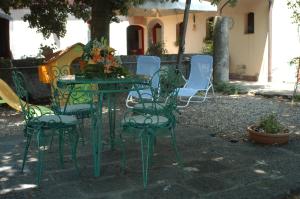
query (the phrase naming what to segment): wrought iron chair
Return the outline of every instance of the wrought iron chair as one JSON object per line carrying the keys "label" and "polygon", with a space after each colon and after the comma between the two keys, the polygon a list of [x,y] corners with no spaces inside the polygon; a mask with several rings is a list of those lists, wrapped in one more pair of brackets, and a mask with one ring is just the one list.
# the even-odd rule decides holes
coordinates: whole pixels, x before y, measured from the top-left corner
{"label": "wrought iron chair", "polygon": [[143,93],[139,92],[140,88],[139,89],[140,85],[135,85],[136,92],[139,94],[140,100],[140,104],[141,108],[137,109],[129,109],[124,115],[122,122],[123,131],[123,135],[128,134],[136,136],[140,139],[141,147],[142,168],[143,174],[143,184],[145,189],[148,181],[148,168],[151,163],[154,149],[154,144],[157,136],[171,135],[171,143],[176,155],[177,162],[181,165],[181,159],[179,155],[178,150],[176,146],[176,138],[174,130],[176,126],[176,114],[177,106],[178,82],[180,81],[181,75],[170,75],[169,71],[161,71],[161,75],[164,77],[163,81],[161,80],[162,87],[162,91],[159,95],[153,92],[153,101],[145,101],[142,95]]}
{"label": "wrought iron chair", "polygon": [[64,164],[64,138],[67,134],[69,136],[71,143],[72,159],[73,159],[76,170],[78,169],[76,156],[76,152],[78,140],[78,133],[76,127],[78,122],[75,116],[58,115],[53,113],[44,113],[38,107],[28,103],[29,97],[27,89],[26,90],[25,80],[21,72],[13,71],[13,80],[20,103],[25,122],[24,135],[26,138],[26,142],[21,170],[23,172],[27,157],[29,147],[31,143],[32,137],[36,137],[37,141],[38,156],[37,175],[37,184],[39,187],[43,168],[44,160],[44,152],[46,148],[48,142],[46,141],[47,137],[52,138],[54,134],[58,136],[59,140],[59,157],[62,168]]}
{"label": "wrought iron chair", "polygon": [[[156,71],[159,71],[160,67],[160,58],[156,56],[139,56],[137,59],[137,69],[136,74],[139,75],[143,75],[148,77],[152,79],[151,84],[152,88],[156,91],[160,90],[159,89],[159,73]],[[134,101],[134,99],[138,99],[139,98],[139,94],[135,91],[134,90],[130,92],[129,93],[126,100],[126,106],[129,108],[133,108],[133,106],[129,103]],[[146,99],[151,99],[152,94],[150,89],[141,89],[139,92],[141,93],[143,98]]]}
{"label": "wrought iron chair", "polygon": [[[178,88],[179,86],[183,86],[185,84],[185,80],[181,72],[178,70],[174,68],[170,67],[164,67],[155,73],[160,73],[159,77],[160,87],[159,92],[154,92],[154,95],[156,95],[156,99],[155,108],[153,106],[154,104],[149,100],[147,103],[146,98],[147,97],[142,98],[144,99],[142,103],[138,103],[133,106],[133,111],[136,112],[147,112],[155,110],[155,111],[164,112],[164,109],[166,106],[167,101],[169,97],[169,93],[174,90]],[[148,99],[152,97],[152,93],[146,95],[151,95]],[[141,93],[141,95],[145,95],[145,93]],[[156,74],[152,75],[156,77]],[[177,88],[173,86],[175,86],[176,84]]]}
{"label": "wrought iron chair", "polygon": [[61,87],[57,88],[57,80],[63,76],[70,74],[70,69],[68,65],[60,67],[53,67],[52,71],[55,78],[51,83],[52,91],[52,108],[57,114],[66,115],[74,115],[80,121],[79,126],[80,133],[79,131],[80,140],[84,143],[83,129],[84,123],[84,119],[92,117],[91,116],[92,109],[96,107],[91,106],[93,100],[91,96],[81,91],[89,89],[92,85],[86,85],[86,84],[71,86]]}

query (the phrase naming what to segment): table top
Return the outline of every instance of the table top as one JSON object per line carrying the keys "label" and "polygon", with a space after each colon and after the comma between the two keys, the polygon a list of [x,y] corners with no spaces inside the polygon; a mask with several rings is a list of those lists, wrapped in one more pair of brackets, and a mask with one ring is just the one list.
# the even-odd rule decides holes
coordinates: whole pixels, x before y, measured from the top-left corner
{"label": "table top", "polygon": [[89,78],[78,76],[80,77],[78,77],[74,75],[68,75],[66,76],[62,76],[62,77],[58,79],[58,83],[67,84],[127,84],[125,83],[134,84],[149,84],[150,79],[144,76],[140,75],[136,75],[127,77],[113,78]]}
{"label": "table top", "polygon": [[[150,79],[145,76],[141,75],[136,75],[127,77],[117,78],[94,78],[78,77],[74,75],[66,75],[68,76],[63,76],[57,80],[57,84],[59,88],[60,87],[66,85],[90,84],[98,85],[100,89],[96,89],[88,90],[94,92],[110,93],[119,92],[123,92],[143,89],[147,87],[148,89],[150,86]],[[137,87],[133,87],[133,86],[139,84],[137,85],[142,85],[144,86]],[[82,90],[79,92],[89,92],[86,90]]]}

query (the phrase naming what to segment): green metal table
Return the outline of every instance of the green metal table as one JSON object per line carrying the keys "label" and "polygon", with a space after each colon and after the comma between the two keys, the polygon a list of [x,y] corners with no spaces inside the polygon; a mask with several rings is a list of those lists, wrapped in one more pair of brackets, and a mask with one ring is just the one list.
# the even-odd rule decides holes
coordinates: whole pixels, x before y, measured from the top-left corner
{"label": "green metal table", "polygon": [[[102,116],[102,110],[104,98],[108,101],[109,127],[109,131],[111,148],[113,149],[115,144],[115,120],[116,116],[115,109],[116,99],[115,94],[123,92],[127,92],[138,89],[133,85],[145,85],[137,87],[140,88],[150,87],[150,80],[145,78],[144,76],[134,76],[123,78],[91,78],[77,77],[68,75],[60,78],[57,83],[59,87],[66,86],[70,86],[70,95],[75,85],[82,84],[92,84],[95,89],[76,91],[77,92],[84,92],[92,96],[96,96],[96,103],[92,106],[96,105],[96,108],[93,108],[91,127],[92,138],[93,152],[94,170],[94,174],[96,177],[100,176],[101,160],[102,136],[103,131]],[[69,103],[65,103],[66,105]]]}

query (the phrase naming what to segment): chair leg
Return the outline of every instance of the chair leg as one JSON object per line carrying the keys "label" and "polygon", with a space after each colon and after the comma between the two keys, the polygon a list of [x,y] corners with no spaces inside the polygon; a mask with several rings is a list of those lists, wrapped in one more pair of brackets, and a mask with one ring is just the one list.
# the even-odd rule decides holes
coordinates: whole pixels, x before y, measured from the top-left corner
{"label": "chair leg", "polygon": [[78,125],[79,133],[79,140],[82,144],[84,146],[85,145],[84,134],[83,130],[84,128],[84,118],[79,119],[81,120]]}
{"label": "chair leg", "polygon": [[179,154],[176,142],[176,137],[175,132],[173,128],[171,128],[171,142],[173,149],[175,152],[177,163],[180,165],[178,166],[182,166],[182,160],[180,154]]}
{"label": "chair leg", "polygon": [[29,147],[31,142],[32,135],[31,134],[27,134],[26,144],[25,147],[24,152],[22,165],[21,170],[22,173],[24,170],[24,168],[26,163],[28,152]]}
{"label": "chair leg", "polygon": [[49,151],[52,151],[52,146],[55,132],[53,129],[52,132],[49,148]]}
{"label": "chair leg", "polygon": [[43,147],[45,147],[43,131],[44,130],[40,129],[39,130],[37,134],[37,138],[38,154],[38,159],[37,174],[38,172],[37,177],[37,185],[40,186],[40,180],[42,175],[43,169],[44,153],[45,148]]}
{"label": "chair leg", "polygon": [[156,140],[157,142],[156,136],[151,135],[149,138],[149,145],[148,143],[149,147],[148,145],[149,149],[148,147],[149,151],[149,156],[148,154],[149,158],[149,168],[152,164],[152,162],[154,150],[154,145],[156,145]]}
{"label": "chair leg", "polygon": [[69,135],[71,144],[72,160],[73,160],[76,171],[79,173],[79,169],[77,159],[77,147],[79,139],[79,135],[77,130],[76,127],[74,128],[70,128],[71,132],[69,132]]}
{"label": "chair leg", "polygon": [[115,146],[115,123],[116,115],[115,104],[116,104],[115,100],[115,96],[108,95],[108,106],[109,122],[109,130],[110,142],[111,150],[114,150]]}
{"label": "chair leg", "polygon": [[122,139],[121,135],[120,138],[120,143],[122,152],[120,153],[122,153],[121,156],[121,171],[124,175],[126,168],[126,154],[125,149],[126,151],[125,143]]}
{"label": "chair leg", "polygon": [[[147,187],[148,177],[149,158],[150,154],[150,144],[151,146],[150,140],[150,136],[148,135],[141,135],[141,150],[142,162],[143,180],[143,185],[145,189]],[[146,145],[146,155],[144,150],[145,146],[145,143]],[[144,142],[146,141],[146,143]]]}
{"label": "chair leg", "polygon": [[215,97],[215,94],[213,85],[211,86],[213,97]]}
{"label": "chair leg", "polygon": [[64,168],[64,130],[60,129],[59,132],[59,152],[60,162],[61,168]]}

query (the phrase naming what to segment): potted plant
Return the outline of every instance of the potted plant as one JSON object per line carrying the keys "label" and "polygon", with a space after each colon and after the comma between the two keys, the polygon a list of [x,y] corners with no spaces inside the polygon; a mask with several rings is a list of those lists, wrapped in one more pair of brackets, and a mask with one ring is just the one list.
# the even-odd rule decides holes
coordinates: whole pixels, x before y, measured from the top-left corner
{"label": "potted plant", "polygon": [[258,143],[265,144],[284,144],[288,143],[289,137],[289,133],[288,129],[284,128],[282,124],[280,124],[275,114],[269,114],[268,116],[262,117],[258,125],[252,125],[247,128],[247,131],[250,139]]}

